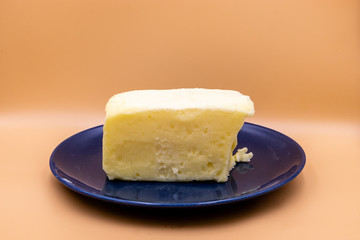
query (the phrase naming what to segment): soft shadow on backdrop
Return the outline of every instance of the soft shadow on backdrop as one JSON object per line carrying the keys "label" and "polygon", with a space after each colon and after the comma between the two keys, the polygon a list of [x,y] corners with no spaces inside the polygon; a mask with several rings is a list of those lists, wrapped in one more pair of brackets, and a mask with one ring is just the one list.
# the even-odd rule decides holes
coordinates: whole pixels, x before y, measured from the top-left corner
{"label": "soft shadow on backdrop", "polygon": [[0,111],[49,110],[102,112],[108,97],[118,92],[136,89],[157,89],[187,87],[197,87],[235,89],[251,96],[256,103],[257,116],[302,117],[325,117],[338,118],[344,115],[351,118],[360,116],[360,107],[351,103],[360,101],[360,80],[359,63],[360,59],[359,6],[358,1],[274,1],[108,1],[104,3],[93,1],[38,1],[29,2],[11,1],[2,1],[0,12],[1,19],[0,58]]}

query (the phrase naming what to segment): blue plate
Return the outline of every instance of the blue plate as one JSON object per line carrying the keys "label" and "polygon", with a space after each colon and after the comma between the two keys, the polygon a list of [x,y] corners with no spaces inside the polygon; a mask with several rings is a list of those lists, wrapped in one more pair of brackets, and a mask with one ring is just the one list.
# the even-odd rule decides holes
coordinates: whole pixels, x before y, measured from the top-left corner
{"label": "blue plate", "polygon": [[279,188],[293,179],[301,172],[305,164],[305,154],[302,148],[292,139],[278,132],[255,124],[245,123],[238,135],[238,144],[237,148],[246,146],[254,155],[250,163],[238,163],[231,172],[227,183],[219,183],[210,181],[202,182],[173,182],[169,183],[159,182],[145,182],[109,181],[102,169],[102,140],[103,130],[102,126],[95,127],[76,134],[62,142],[53,152],[50,158],[50,167],[52,172],[58,180],[68,188],[86,196],[119,204],[136,206],[166,208],[198,207],[219,205],[232,203],[259,196]]}

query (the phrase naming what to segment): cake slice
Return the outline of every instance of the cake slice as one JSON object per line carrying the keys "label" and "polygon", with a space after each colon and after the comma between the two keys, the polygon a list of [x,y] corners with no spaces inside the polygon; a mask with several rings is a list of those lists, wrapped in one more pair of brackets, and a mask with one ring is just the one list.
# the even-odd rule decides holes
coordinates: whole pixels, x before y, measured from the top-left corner
{"label": "cake slice", "polygon": [[140,90],[121,93],[114,96],[107,102],[103,139],[103,168],[110,180],[116,179],[150,181],[172,181],[213,180],[224,183],[228,178],[229,173],[237,161],[247,161],[252,157],[252,153],[246,153],[246,149],[243,149],[233,156],[232,154],[237,144],[237,135],[244,122],[244,118],[254,114],[254,105],[250,98],[236,91],[228,90],[204,89],[174,89],[170,90]]}

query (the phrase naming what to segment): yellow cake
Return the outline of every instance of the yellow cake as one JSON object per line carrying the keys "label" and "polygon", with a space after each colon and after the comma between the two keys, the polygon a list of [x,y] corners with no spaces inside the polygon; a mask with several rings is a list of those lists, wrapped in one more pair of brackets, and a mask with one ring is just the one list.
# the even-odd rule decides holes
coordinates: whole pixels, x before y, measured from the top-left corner
{"label": "yellow cake", "polygon": [[236,91],[228,90],[202,89],[146,90],[140,90],[121,93],[114,96],[107,102],[103,139],[103,168],[110,180],[116,179],[150,181],[171,181],[214,180],[220,182],[226,182],[230,171],[238,161],[249,161],[253,153],[246,153],[247,149],[243,149],[233,156],[233,151],[237,144],[237,135],[244,122],[244,118],[254,114],[254,105],[250,98]]}

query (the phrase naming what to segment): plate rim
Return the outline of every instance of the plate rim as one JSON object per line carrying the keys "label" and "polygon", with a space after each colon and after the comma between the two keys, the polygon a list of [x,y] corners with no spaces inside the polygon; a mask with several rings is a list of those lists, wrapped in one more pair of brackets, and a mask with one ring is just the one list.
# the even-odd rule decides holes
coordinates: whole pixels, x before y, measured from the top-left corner
{"label": "plate rim", "polygon": [[[85,132],[91,131],[98,128],[103,128],[103,124],[86,129],[72,135],[68,137],[58,144],[50,156],[49,165],[52,173],[60,183],[69,189],[82,195],[107,202],[129,206],[140,207],[165,208],[185,208],[204,207],[215,206],[234,203],[257,197],[269,193],[282,187],[298,176],[304,168],[306,164],[306,156],[305,152],[298,142],[286,135],[276,130],[267,127],[252,123],[244,122],[244,126],[247,125],[273,132],[286,138],[295,144],[301,155],[301,162],[294,173],[291,174],[287,179],[276,184],[268,188],[258,191],[242,194],[238,196],[230,198],[199,202],[181,203],[165,203],[151,202],[137,201],[118,198],[92,193],[69,183],[78,182],[80,181],[74,179],[62,171],[61,169],[55,166],[54,156],[58,149],[60,149],[62,145],[70,139]],[[60,177],[59,171],[68,177],[67,179]],[[84,183],[80,183],[90,187],[92,187]],[[72,181],[68,180],[70,177]],[[95,189],[93,190],[100,191]]]}

